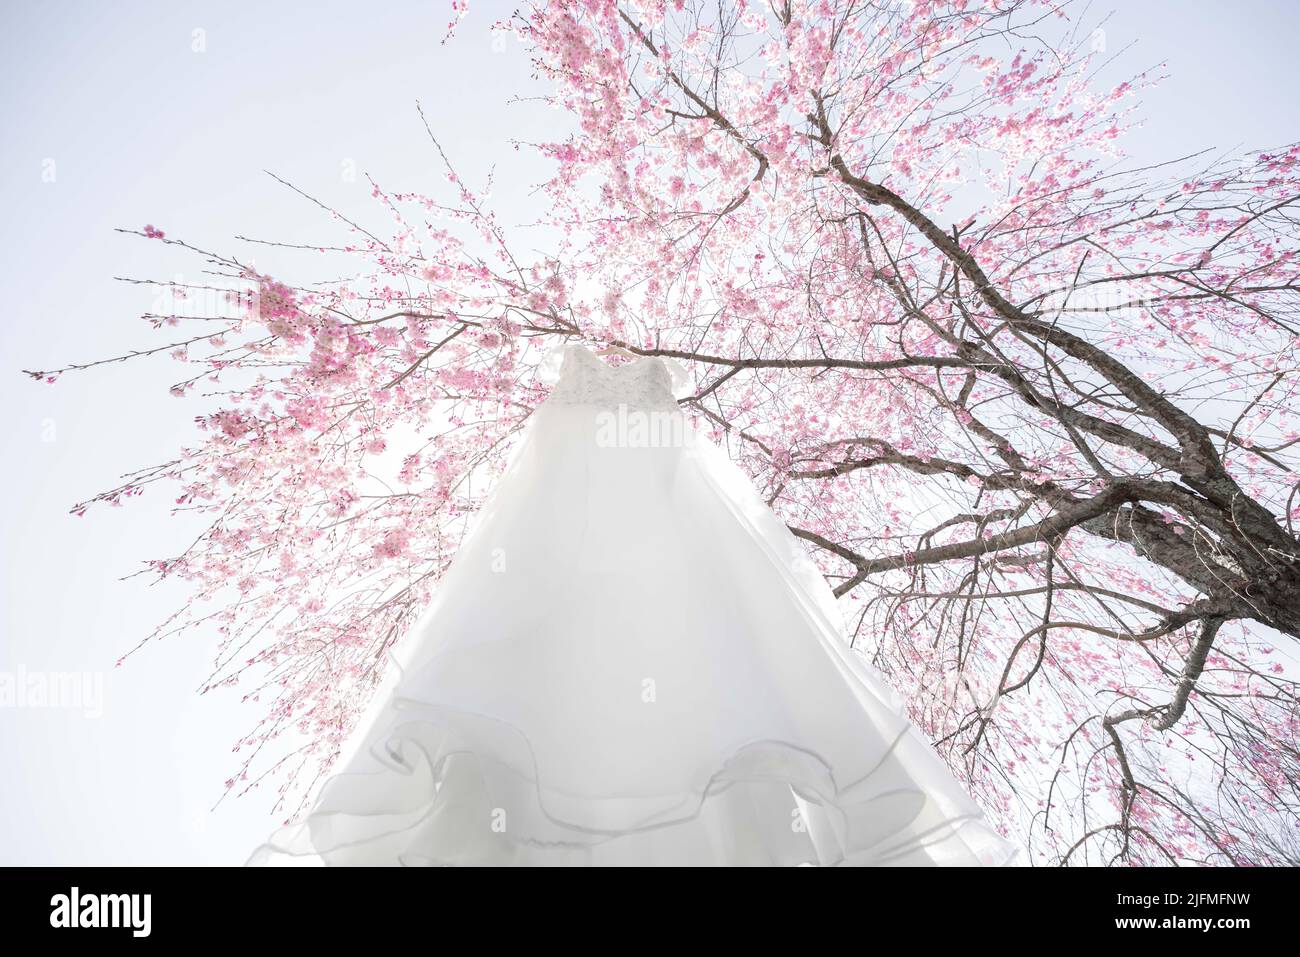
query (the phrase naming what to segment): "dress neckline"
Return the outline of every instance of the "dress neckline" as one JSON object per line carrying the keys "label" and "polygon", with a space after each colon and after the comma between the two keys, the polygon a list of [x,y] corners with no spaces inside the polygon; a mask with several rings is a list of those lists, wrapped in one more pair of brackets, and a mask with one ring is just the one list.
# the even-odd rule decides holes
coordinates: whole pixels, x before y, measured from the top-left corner
{"label": "dress neckline", "polygon": [[612,364],[606,361],[584,343],[570,344],[569,348],[586,354],[590,359],[600,366],[614,372],[633,366],[641,362],[661,358],[657,356],[635,355],[628,362],[617,365]]}

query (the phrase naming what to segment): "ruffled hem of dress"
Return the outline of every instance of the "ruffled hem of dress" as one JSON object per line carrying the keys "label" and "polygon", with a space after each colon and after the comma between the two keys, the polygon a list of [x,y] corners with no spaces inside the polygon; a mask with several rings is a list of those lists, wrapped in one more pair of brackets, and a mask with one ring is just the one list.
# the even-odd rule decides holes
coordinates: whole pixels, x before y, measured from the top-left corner
{"label": "ruffled hem of dress", "polygon": [[[344,772],[330,777],[312,811],[301,822],[283,828],[250,855],[248,866],[1005,866],[1019,863],[1019,850],[989,827],[976,806],[938,800],[920,784],[908,780],[908,757],[928,745],[908,727],[887,751],[846,784],[817,753],[780,741],[755,741],[734,750],[699,786],[659,795],[590,795],[567,793],[545,785],[530,745],[520,730],[491,718],[405,700],[402,707],[419,715],[395,722],[368,754],[377,770]],[[485,747],[485,729],[500,742],[513,739],[515,747]]]}

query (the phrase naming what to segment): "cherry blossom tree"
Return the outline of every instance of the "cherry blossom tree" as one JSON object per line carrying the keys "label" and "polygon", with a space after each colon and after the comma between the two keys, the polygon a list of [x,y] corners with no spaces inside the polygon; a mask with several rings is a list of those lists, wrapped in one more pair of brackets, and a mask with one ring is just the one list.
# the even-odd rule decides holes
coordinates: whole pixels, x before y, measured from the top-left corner
{"label": "cherry blossom tree", "polygon": [[175,487],[175,510],[203,514],[207,529],[182,553],[149,563],[153,574],[188,581],[192,600],[153,635],[220,634],[210,688],[239,684],[264,712],[242,742],[232,792],[273,781],[291,812],[329,768],[384,673],[388,654],[427,602],[544,390],[534,377],[543,354],[572,339],[678,359],[698,383],[682,409],[740,464],[818,561],[841,599],[851,640],[904,696],[913,717],[992,816],[1043,864],[1262,864],[1300,861],[1295,641],[1300,635],[1297,223],[1300,147],[1287,145],[1239,156],[1206,153],[1141,167],[1121,149],[1148,74],[1111,87],[1098,81],[1107,57],[1082,9],[1039,0],[823,0],[819,2],[538,0],[496,27],[530,46],[543,95],[571,122],[555,142],[527,144],[553,161],[545,189],[552,248],[522,256],[488,197],[490,184],[463,181],[431,130],[430,151],[448,183],[436,196],[372,188],[381,228],[332,210],[335,235],[314,250],[349,278],[317,282],[276,277],[153,228],[125,231],[187,250],[205,263],[210,283],[168,286],[176,307],[145,316],[166,342],[104,362],[167,352],[188,368],[173,394],[214,398],[192,446],[74,509]]}

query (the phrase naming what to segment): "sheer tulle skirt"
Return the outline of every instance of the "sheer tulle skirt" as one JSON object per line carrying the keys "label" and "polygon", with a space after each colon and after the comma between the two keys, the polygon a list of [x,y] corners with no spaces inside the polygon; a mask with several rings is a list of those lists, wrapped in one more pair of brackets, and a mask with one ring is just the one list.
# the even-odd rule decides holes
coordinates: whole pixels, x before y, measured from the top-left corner
{"label": "sheer tulle skirt", "polygon": [[801,547],[722,452],[688,433],[679,414],[545,404],[420,624],[406,640],[394,689],[377,707],[358,755],[325,784],[312,812],[256,850],[250,864],[540,865],[1003,864],[1015,851],[995,834],[931,747],[904,717],[895,696],[841,640],[834,598]]}

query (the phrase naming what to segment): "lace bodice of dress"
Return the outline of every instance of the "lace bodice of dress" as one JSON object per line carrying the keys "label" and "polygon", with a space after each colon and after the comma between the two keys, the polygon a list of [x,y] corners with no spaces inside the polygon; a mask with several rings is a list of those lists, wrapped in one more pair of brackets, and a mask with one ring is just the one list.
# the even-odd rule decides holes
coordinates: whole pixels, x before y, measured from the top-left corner
{"label": "lace bodice of dress", "polygon": [[675,363],[656,357],[642,357],[616,367],[606,363],[585,347],[576,345],[564,346],[560,359],[559,374],[549,399],[549,403],[563,405],[592,405],[611,408],[621,405],[631,408],[662,409],[677,409],[674,396],[686,374]]}

